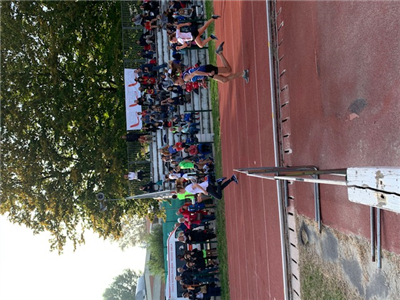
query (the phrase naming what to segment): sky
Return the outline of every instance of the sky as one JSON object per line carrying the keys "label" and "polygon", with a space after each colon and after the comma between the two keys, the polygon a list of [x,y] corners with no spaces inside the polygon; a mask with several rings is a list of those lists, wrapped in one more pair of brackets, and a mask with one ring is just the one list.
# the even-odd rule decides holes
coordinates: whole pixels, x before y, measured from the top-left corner
{"label": "sky", "polygon": [[124,269],[129,268],[138,271],[144,271],[145,250],[139,247],[121,251],[117,244],[102,240],[90,232],[85,233],[86,244],[78,247],[74,253],[71,247],[66,247],[62,256],[55,252],[50,252],[49,234],[33,235],[32,231],[23,226],[16,225],[9,222],[5,216],[0,215],[0,300],[24,300],[29,299],[34,300],[38,299],[43,300],[92,300],[103,299],[102,295],[105,289],[113,282],[113,278],[122,273]]}

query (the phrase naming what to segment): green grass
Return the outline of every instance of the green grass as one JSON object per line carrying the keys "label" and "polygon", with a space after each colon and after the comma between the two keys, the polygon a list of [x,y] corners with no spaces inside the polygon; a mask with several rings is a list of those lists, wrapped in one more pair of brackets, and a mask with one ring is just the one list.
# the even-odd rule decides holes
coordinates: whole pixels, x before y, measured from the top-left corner
{"label": "green grass", "polygon": [[316,265],[312,264],[308,264],[301,269],[301,296],[303,299],[316,300],[344,300],[349,299],[342,291],[340,284],[337,278],[331,277],[326,276]]}
{"label": "green grass", "polygon": [[[221,299],[227,300],[230,299],[229,294],[229,286],[228,263],[226,228],[225,217],[225,204],[224,199],[218,200],[218,205],[216,211],[218,246],[218,256],[220,263],[220,276],[222,292]],[[212,107],[212,112],[214,136],[214,157],[216,164],[215,170],[217,178],[222,176],[222,155],[221,151],[220,128],[219,114],[218,91],[218,86],[216,81],[212,81],[209,86],[211,95]]]}
{"label": "green grass", "polygon": [[[218,256],[220,263],[220,276],[222,292],[221,299],[225,300],[229,300],[229,286],[228,263],[227,243],[225,217],[225,204],[224,199],[218,201],[218,206],[216,212],[218,243]],[[220,130],[219,107],[219,103],[218,86],[217,82],[212,80],[209,83],[212,107],[212,111],[215,153],[214,152],[214,157],[216,164],[215,170],[217,178],[222,176],[222,156],[221,149]],[[209,43],[208,46],[210,64],[216,65],[215,43]],[[213,2],[209,0],[205,2],[207,19],[209,19],[213,13]],[[211,24],[208,29],[210,34],[214,32],[214,24]]]}

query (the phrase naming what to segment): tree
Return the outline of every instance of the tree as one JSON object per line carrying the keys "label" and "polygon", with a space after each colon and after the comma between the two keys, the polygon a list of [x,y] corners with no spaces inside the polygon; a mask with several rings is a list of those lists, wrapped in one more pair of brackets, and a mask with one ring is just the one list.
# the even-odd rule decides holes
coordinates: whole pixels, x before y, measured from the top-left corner
{"label": "tree", "polygon": [[122,221],[122,236],[117,240],[112,239],[110,240],[118,242],[119,246],[121,250],[125,250],[127,248],[136,246],[144,242],[146,238],[147,234],[146,225],[146,219],[137,217],[137,216],[126,218],[126,219]]}
{"label": "tree", "polygon": [[84,242],[84,230],[91,229],[104,238],[111,235],[117,238],[121,235],[121,218],[125,215],[145,215],[152,200],[142,201],[111,201],[106,212],[99,212],[95,194],[102,190],[110,198],[122,198],[128,194],[128,186],[122,175],[126,169],[126,144],[120,137],[125,133],[125,124],[123,70],[121,46],[120,3],[116,1],[95,1],[81,2],[59,1],[20,1],[16,2],[1,2],[1,60],[2,78],[1,91],[2,119],[1,130],[2,158],[1,173],[2,177],[0,214],[6,214],[11,222],[25,225],[36,233],[48,231],[52,234],[51,249],[61,252],[67,240],[72,240],[74,247]]}
{"label": "tree", "polygon": [[163,234],[163,230],[162,225],[155,225],[152,230],[150,234],[147,236],[148,248],[150,252],[150,258],[148,264],[149,269],[154,275],[158,275],[165,279],[164,255]]}
{"label": "tree", "polygon": [[141,275],[130,269],[125,269],[123,273],[114,278],[113,283],[107,288],[103,294],[103,300],[131,300],[135,298],[137,282]]}

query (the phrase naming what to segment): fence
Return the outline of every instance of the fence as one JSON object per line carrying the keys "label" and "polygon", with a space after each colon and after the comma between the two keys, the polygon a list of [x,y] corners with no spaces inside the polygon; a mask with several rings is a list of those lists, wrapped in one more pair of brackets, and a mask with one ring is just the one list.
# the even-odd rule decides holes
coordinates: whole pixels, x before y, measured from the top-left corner
{"label": "fence", "polygon": [[143,51],[143,46],[141,46],[136,43],[143,32],[143,26],[135,26],[132,19],[138,12],[139,1],[121,1],[121,15],[122,37],[122,44],[123,58],[124,68],[136,68],[146,61],[137,55],[137,53]]}

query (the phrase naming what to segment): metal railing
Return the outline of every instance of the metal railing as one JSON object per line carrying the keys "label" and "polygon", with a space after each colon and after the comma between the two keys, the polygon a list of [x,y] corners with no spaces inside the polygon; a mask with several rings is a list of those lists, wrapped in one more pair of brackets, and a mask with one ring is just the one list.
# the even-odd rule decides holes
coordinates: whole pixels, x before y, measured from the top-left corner
{"label": "metal railing", "polygon": [[143,51],[143,46],[138,45],[137,42],[140,36],[143,32],[143,26],[137,26],[133,24],[132,19],[138,12],[139,1],[121,1],[121,15],[122,37],[122,42],[123,62],[125,68],[137,68],[146,61],[138,56],[137,53]]}

